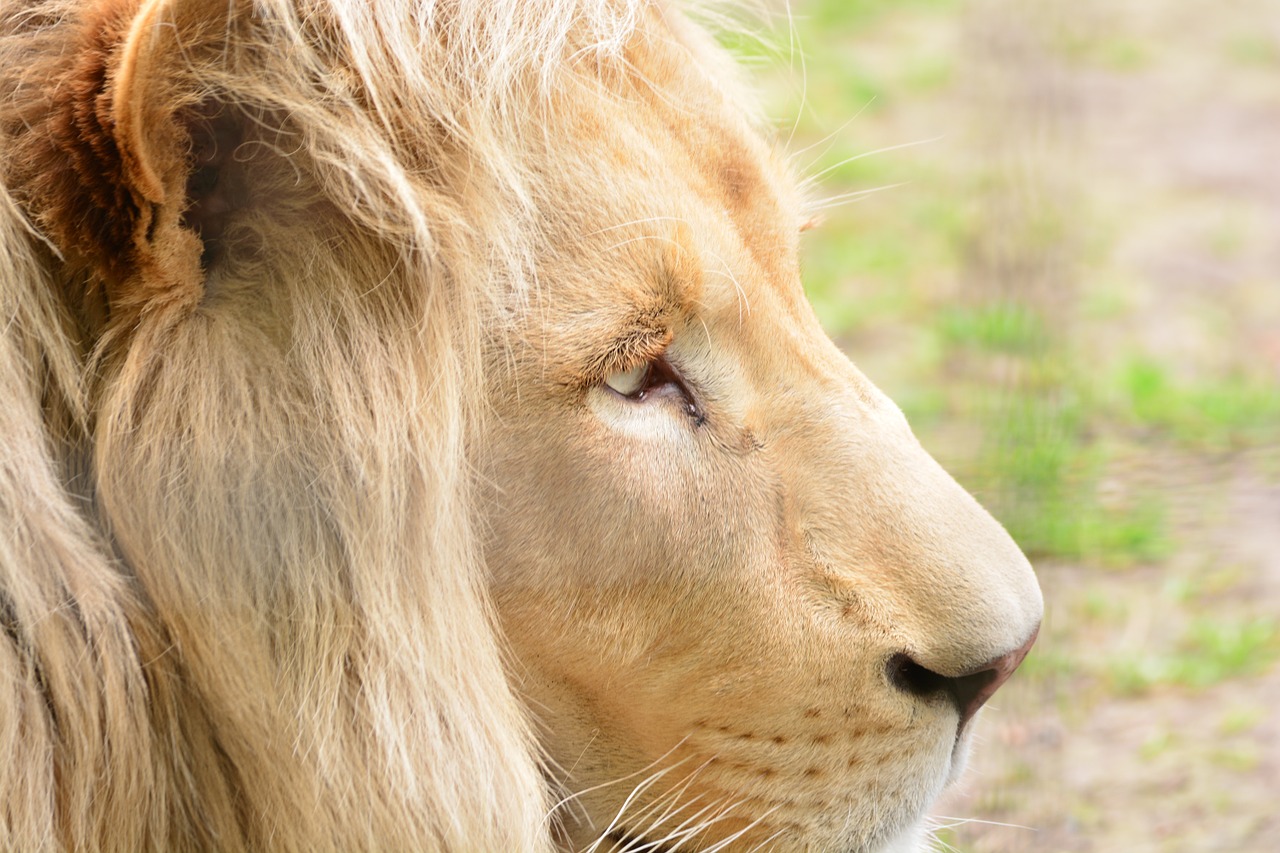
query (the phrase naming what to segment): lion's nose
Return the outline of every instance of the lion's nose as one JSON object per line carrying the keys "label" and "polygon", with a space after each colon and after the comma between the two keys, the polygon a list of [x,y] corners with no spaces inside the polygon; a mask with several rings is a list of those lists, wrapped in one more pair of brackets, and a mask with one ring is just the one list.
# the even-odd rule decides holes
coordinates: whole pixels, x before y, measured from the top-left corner
{"label": "lion's nose", "polygon": [[962,730],[982,706],[1009,678],[1021,663],[1036,640],[1039,629],[1038,624],[1025,643],[1011,651],[957,676],[946,676],[925,668],[905,653],[892,655],[887,665],[887,673],[890,683],[903,692],[923,698],[943,693],[950,697],[960,716],[958,729]]}

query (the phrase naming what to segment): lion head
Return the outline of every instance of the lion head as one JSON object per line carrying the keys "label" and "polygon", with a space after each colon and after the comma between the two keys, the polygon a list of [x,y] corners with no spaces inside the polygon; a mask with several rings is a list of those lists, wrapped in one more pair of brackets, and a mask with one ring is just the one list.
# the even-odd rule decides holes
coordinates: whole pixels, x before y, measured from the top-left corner
{"label": "lion head", "polygon": [[804,200],[714,39],[666,3],[283,0],[12,0],[0,8],[0,321],[0,450],[0,745],[0,847],[19,849],[722,849],[916,850],[922,813],[962,764],[975,713],[1025,656],[1042,614],[1031,568],[1002,529],[920,449],[899,411],[826,339],[803,295],[796,253]]}

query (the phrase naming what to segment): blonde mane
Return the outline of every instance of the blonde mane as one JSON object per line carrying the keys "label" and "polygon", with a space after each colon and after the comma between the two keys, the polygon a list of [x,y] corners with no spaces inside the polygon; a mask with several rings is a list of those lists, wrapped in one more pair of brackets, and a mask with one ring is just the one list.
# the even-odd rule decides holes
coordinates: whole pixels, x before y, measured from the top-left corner
{"label": "blonde mane", "polygon": [[[0,553],[0,849],[421,849],[538,850],[551,846],[545,785],[528,725],[504,673],[473,534],[467,441],[479,412],[481,324],[509,294],[527,289],[539,228],[510,139],[539,131],[538,114],[574,75],[625,69],[627,47],[663,14],[640,0],[439,0],[3,2],[0,15]],[[273,208],[239,223],[224,239],[247,250],[206,281],[184,217],[193,127],[229,109],[249,128],[235,156],[258,159]],[[254,314],[233,325],[203,307],[249,287],[274,323]],[[279,219],[315,223],[315,240],[295,248]]]}
{"label": "blonde mane", "polygon": [[0,850],[271,850],[834,849],[876,853],[922,850],[924,812],[962,768],[977,714],[1028,654],[1044,610],[1032,569],[1006,532],[919,446],[900,411],[830,341],[805,297],[798,253],[805,192],[761,130],[710,18],[642,0],[0,0],[0,690]]}

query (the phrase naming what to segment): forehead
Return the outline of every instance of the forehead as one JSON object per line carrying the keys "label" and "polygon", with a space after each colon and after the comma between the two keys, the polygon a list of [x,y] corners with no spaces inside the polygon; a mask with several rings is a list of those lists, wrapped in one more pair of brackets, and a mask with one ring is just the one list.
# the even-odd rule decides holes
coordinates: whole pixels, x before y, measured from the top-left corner
{"label": "forehead", "polygon": [[618,298],[580,280],[602,270],[623,275],[630,268],[643,280],[666,273],[701,279],[707,300],[722,292],[731,299],[800,298],[796,261],[799,215],[794,182],[785,161],[750,122],[732,96],[710,78],[684,45],[662,40],[634,49],[628,56],[628,73],[615,79],[577,79],[554,100],[540,135],[543,147],[534,158],[549,165],[540,176],[541,207],[553,214],[546,223],[547,264],[559,270],[539,283],[568,297],[588,302]]}

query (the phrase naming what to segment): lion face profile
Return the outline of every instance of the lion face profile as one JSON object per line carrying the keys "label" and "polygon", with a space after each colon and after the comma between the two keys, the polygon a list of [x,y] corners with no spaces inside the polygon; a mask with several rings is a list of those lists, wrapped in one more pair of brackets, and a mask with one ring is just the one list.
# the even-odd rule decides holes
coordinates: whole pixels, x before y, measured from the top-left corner
{"label": "lion face profile", "polygon": [[666,3],[288,0],[5,0],[0,6],[0,384],[0,749],[0,849],[296,850],[813,849],[884,853],[919,850],[921,815],[962,764],[975,712],[1026,655],[1042,614],[1030,566],[1001,528],[920,449],[900,413],[824,336],[802,293],[797,258],[802,202],[782,155],[770,147],[715,40]]}

